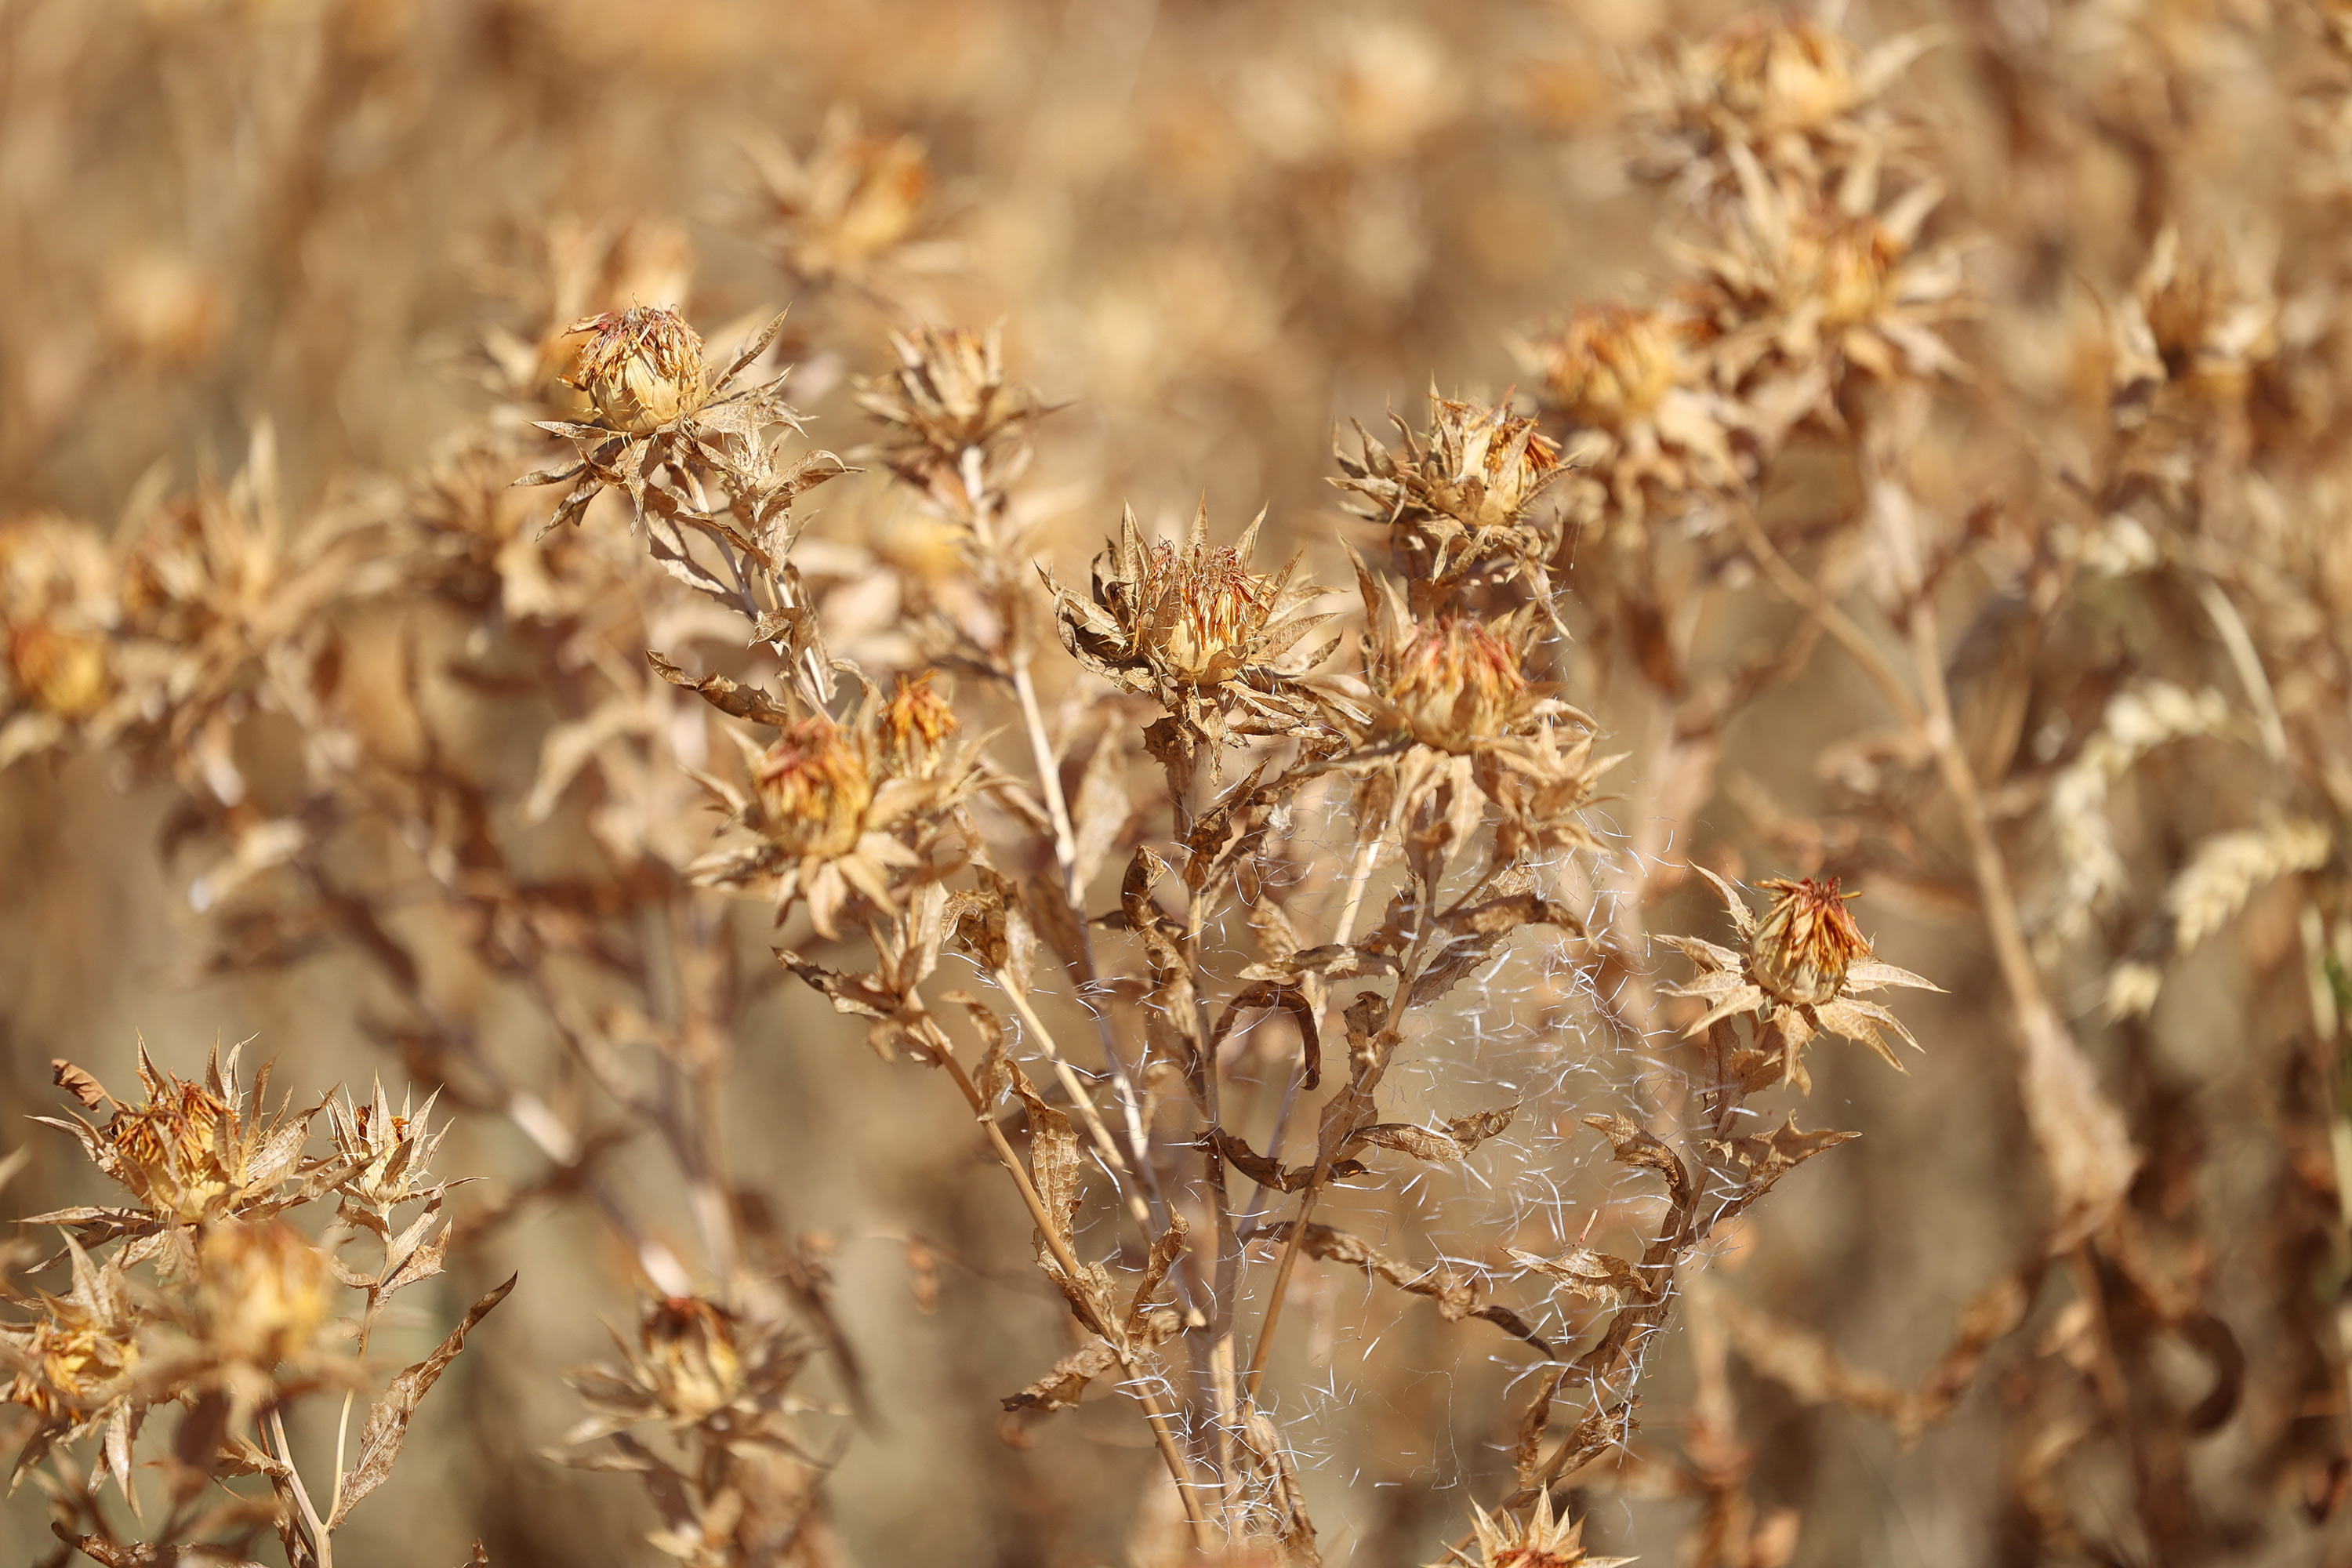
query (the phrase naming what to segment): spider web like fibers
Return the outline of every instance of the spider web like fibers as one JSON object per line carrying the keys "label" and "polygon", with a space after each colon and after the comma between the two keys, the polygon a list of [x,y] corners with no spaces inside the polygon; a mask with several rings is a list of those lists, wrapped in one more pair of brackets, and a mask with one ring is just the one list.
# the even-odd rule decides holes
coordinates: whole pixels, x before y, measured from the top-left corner
{"label": "spider web like fibers", "polygon": [[[1519,1102],[1512,1124],[1458,1164],[1429,1165],[1385,1150],[1364,1154],[1373,1173],[1327,1193],[1316,1218],[1351,1232],[1408,1270],[1444,1266],[1486,1279],[1485,1300],[1506,1306],[1570,1359],[1604,1328],[1610,1314],[1511,1262],[1512,1247],[1550,1257],[1579,1242],[1636,1258],[1666,1213],[1656,1177],[1617,1163],[1583,1116],[1613,1112],[1645,1121],[1658,1101],[1693,1090],[1669,1037],[1639,1035],[1596,989],[1591,947],[1551,926],[1528,926],[1436,1005],[1414,1010],[1380,1094],[1381,1120],[1423,1125]],[[1484,1321],[1442,1321],[1436,1303],[1348,1266],[1302,1259],[1286,1314],[1285,1344],[1264,1395],[1300,1470],[1327,1546],[1362,1537],[1390,1515],[1403,1488],[1428,1514],[1423,1531],[1458,1523],[1473,1489],[1486,1501],[1507,1477],[1517,1419],[1547,1363],[1537,1350]],[[1542,886],[1605,933],[1631,851],[1617,835],[1597,866],[1590,855],[1544,866]],[[1355,841],[1352,819],[1301,811],[1298,832],[1316,831],[1327,856],[1344,865]],[[1320,1095],[1302,1099],[1286,1128],[1284,1159],[1292,1163],[1309,1155]],[[1276,1248],[1260,1243],[1245,1279],[1244,1326],[1262,1314]],[[1304,943],[1325,940],[1339,904],[1336,891],[1325,908],[1303,898],[1290,908]],[[1369,885],[1356,931],[1376,925],[1394,881],[1392,871]],[[1571,1425],[1595,1391],[1564,1386],[1555,1408],[1554,1432]],[[1327,1082],[1346,1069],[1336,1042],[1327,1042]],[[1260,1223],[1296,1214],[1296,1202],[1269,1201]],[[1643,1370],[1640,1360],[1606,1395],[1628,1393]],[[1247,951],[1246,930],[1223,931],[1228,952]],[[1249,1028],[1290,1028],[1268,1013]],[[1266,866],[1267,879],[1280,897],[1279,866]],[[1477,845],[1460,863],[1484,863]],[[1342,982],[1334,1010],[1353,987]]]}

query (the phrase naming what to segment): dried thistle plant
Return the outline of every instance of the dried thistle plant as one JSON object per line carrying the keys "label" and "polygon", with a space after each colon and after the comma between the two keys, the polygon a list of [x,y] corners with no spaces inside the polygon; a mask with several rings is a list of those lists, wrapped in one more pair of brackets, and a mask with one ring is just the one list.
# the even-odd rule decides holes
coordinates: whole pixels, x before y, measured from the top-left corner
{"label": "dried thistle plant", "polygon": [[[72,1071],[72,1136],[121,1197],[49,1214],[67,1247],[11,1247],[8,1398],[68,1549],[102,1562],[326,1560],[455,1346],[394,1377],[324,1500],[282,1417],[376,1388],[371,1346],[447,1259],[529,1255],[547,1210],[589,1226],[582,1291],[535,1313],[466,1442],[499,1535],[552,1561],[599,1549],[626,1497],[649,1552],[710,1566],[982,1550],[1308,1563],[1343,1537],[1365,1562],[1591,1563],[1584,1546],[1724,1568],[1869,1559],[1899,1512],[1921,1557],[2227,1563],[2341,1556],[2352,1445],[2341,1402],[2351,751],[2343,227],[2352,35],[2326,8],[1946,7],[1918,31],[1873,36],[1874,16],[1389,13],[1089,18],[1045,42],[996,7],[575,9],[508,0],[452,28],[430,7],[34,6],[12,78],[13,330],[0,335],[0,753],[10,796],[106,838],[12,837],[45,871],[14,948],[60,974],[102,952],[104,984],[21,984],[24,1040],[62,1009],[130,1006],[163,938],[134,921],[72,944],[73,885],[124,886],[144,805],[191,907],[180,966],[397,1053],[417,1093],[265,1108],[228,1062],[185,1080],[141,1063],[137,1104]],[[599,1312],[633,1312],[562,1460],[637,1480],[519,1481],[554,1431],[555,1342]],[[1507,346],[1533,405],[1467,390],[1337,453],[1345,533],[1321,525],[1318,431],[1413,385],[1497,386]],[[748,144],[757,187],[740,235],[689,246],[681,221],[725,205],[682,148]],[[1856,1418],[1973,1457],[1892,1462],[1866,1493],[1822,1456]],[[452,1125],[506,1151],[459,1226],[432,1159]],[[271,407],[226,477],[139,476]],[[495,405],[450,411],[406,368],[454,346]],[[909,1263],[914,1326],[872,1299],[875,1247]],[[874,1472],[920,1475],[936,1509],[876,1517]],[[450,237],[495,318],[445,320]],[[803,437],[866,416],[868,479]],[[1864,1227],[1822,1174],[1781,1181],[1828,1151],[1873,1201]],[[723,320],[789,282],[793,328]],[[1269,503],[1236,539],[1190,496]],[[179,235],[152,194],[186,184],[209,217]],[[1801,1130],[1790,1107],[1816,1089],[1856,1130]],[[1838,1033],[1913,1075],[1805,1047]],[[169,141],[168,181],[111,150]]]}
{"label": "dried thistle plant", "polygon": [[[355,1396],[379,1382],[366,1356],[370,1336],[394,1294],[441,1274],[452,1237],[444,1183],[428,1184],[427,1162],[439,1141],[422,1115],[393,1117],[380,1084],[369,1107],[329,1100],[303,1111],[266,1112],[267,1066],[248,1098],[238,1079],[239,1049],[210,1056],[201,1080],[158,1071],[140,1047],[141,1103],[118,1102],[89,1071],[58,1060],[56,1082],[104,1121],[39,1119],[73,1133],[96,1168],[125,1191],[128,1205],[70,1208],[26,1218],[66,1231],[66,1250],[31,1271],[70,1265],[70,1290],[8,1295],[24,1318],[0,1326],[0,1346],[17,1371],[5,1398],[33,1415],[11,1484],[34,1477],[50,1501],[53,1531],[67,1547],[110,1566],[170,1561],[243,1561],[258,1533],[274,1530],[290,1564],[331,1565],[334,1532],[392,1471],[419,1403],[463,1348],[467,1333],[514,1289],[513,1277],[479,1300],[430,1356],[393,1374],[371,1401],[347,1468],[344,1445]],[[313,1491],[287,1437],[285,1413],[308,1396],[343,1392],[330,1487]],[[169,1453],[138,1459],[151,1417],[177,1407]],[[341,1256],[361,1230],[373,1234],[381,1255],[371,1273]],[[290,1216],[331,1201],[338,1225],[311,1236]],[[100,1505],[110,1479],[136,1521],[129,1538]],[[151,1521],[152,1490],[133,1477],[134,1465],[157,1470],[166,1512]],[[329,1152],[312,1152],[312,1123],[330,1112],[334,1134]],[[96,1438],[95,1462],[86,1471],[69,1457],[72,1445]],[[364,1295],[356,1313],[338,1314],[343,1289]],[[229,1480],[259,1476],[268,1491],[238,1490]]]}

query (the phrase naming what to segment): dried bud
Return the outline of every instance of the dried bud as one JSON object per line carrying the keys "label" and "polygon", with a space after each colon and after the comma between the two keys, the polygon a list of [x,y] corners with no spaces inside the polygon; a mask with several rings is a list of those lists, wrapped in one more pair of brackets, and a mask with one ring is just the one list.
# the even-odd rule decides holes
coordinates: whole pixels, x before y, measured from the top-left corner
{"label": "dried bud", "polygon": [[1328,617],[1297,614],[1315,592],[1292,587],[1293,565],[1272,576],[1255,573],[1248,566],[1263,512],[1232,547],[1209,544],[1204,508],[1183,542],[1146,542],[1131,511],[1123,515],[1120,540],[1096,565],[1091,605],[1057,586],[1056,607],[1064,643],[1082,663],[1130,690],[1160,692],[1165,700],[1185,703],[1210,689],[1228,687],[1250,670],[1272,680],[1294,672],[1276,663]]}
{"label": "dried bud", "polygon": [[698,1423],[732,1404],[746,1389],[746,1377],[736,1338],[737,1319],[726,1310],[700,1298],[667,1298],[651,1306],[640,1327],[641,1373],[648,1391],[672,1422],[680,1426]]}
{"label": "dried bud", "polygon": [[139,1321],[116,1266],[97,1267],[78,1251],[75,1260],[76,1287],[68,1298],[40,1297],[44,1315],[31,1323],[0,1329],[0,1335],[10,1342],[20,1369],[5,1392],[6,1401],[30,1410],[46,1423],[76,1424],[130,1396],[140,1361]]}
{"label": "dried bud", "polygon": [[1418,742],[1458,754],[1469,752],[1477,742],[1500,737],[1528,689],[1517,650],[1473,617],[1445,616],[1433,625],[1423,625],[1396,654],[1388,673],[1384,694],[1398,721]]}
{"label": "dried bud", "polygon": [[1528,343],[1525,359],[1544,379],[1547,400],[1580,425],[1617,432],[1650,416],[1685,374],[1677,324],[1661,312],[1612,304],[1581,307],[1566,326]]}
{"label": "dried bud", "polygon": [[426,1167],[444,1133],[429,1130],[429,1117],[437,1091],[419,1111],[405,1100],[397,1115],[392,1110],[379,1079],[373,1101],[354,1105],[347,1092],[340,1101],[330,1101],[331,1131],[338,1160],[358,1168],[339,1184],[337,1190],[381,1212],[427,1194]]}
{"label": "dried bud", "polygon": [[281,1363],[306,1359],[329,1314],[331,1277],[326,1261],[313,1244],[284,1221],[256,1223],[222,1222],[206,1228],[199,1252],[198,1304],[205,1342],[222,1359],[266,1370]]}
{"label": "dried bud", "polygon": [[112,693],[109,631],[117,616],[115,567],[93,531],[57,518],[42,517],[12,523],[0,531],[0,629],[5,629],[7,670],[20,702],[67,720],[85,718],[99,710]]}
{"label": "dried bud", "polygon": [[1699,53],[1700,68],[1712,79],[1715,103],[1757,138],[1816,130],[1856,107],[1864,97],[1857,73],[1858,52],[1851,42],[1809,20],[1765,15],[1743,18],[1710,40]]}
{"label": "dried bud", "polygon": [[927,672],[911,682],[903,675],[897,678],[894,692],[881,709],[877,724],[879,766],[886,776],[928,779],[937,775],[944,742],[960,726],[946,700],[931,688],[933,672]]}
{"label": "dried bud", "polygon": [[877,788],[867,748],[828,718],[819,714],[793,725],[760,757],[753,780],[769,837],[790,855],[800,858],[835,858],[850,854],[858,845]]}
{"label": "dried bud", "polygon": [[[999,333],[992,331],[983,336],[962,327],[921,328],[909,334],[892,333],[890,342],[901,363],[898,371],[862,384],[857,400],[861,407],[899,433],[905,445],[954,466],[967,449],[985,447],[1043,411],[1033,392],[1004,381]],[[903,450],[893,463],[903,474],[922,468],[924,458]]]}
{"label": "dried bud", "polygon": [[1857,995],[1892,986],[1939,990],[1920,976],[1875,960],[1846,907],[1836,882],[1770,880],[1760,885],[1779,895],[1759,921],[1733,886],[1701,865],[1694,868],[1713,884],[1747,950],[1744,953],[1696,938],[1666,936],[1691,961],[1697,972],[1688,984],[1670,993],[1708,1004],[1685,1034],[1698,1035],[1738,1014],[1751,1015],[1759,1031],[1759,1052],[1745,1053],[1735,1067],[1751,1089],[1777,1079],[1810,1085],[1798,1056],[1819,1032],[1838,1033],[1866,1046],[1891,1066],[1901,1067],[1885,1035],[1918,1047],[1909,1029],[1885,1007]]}
{"label": "dried bud", "polygon": [[1473,1530],[1481,1552],[1480,1568],[1622,1568],[1634,1560],[1628,1558],[1592,1558],[1581,1547],[1581,1521],[1571,1521],[1564,1513],[1554,1518],[1549,1489],[1539,1489],[1537,1502],[1523,1522],[1507,1514],[1491,1515],[1474,1505]]}
{"label": "dried bud", "polygon": [[[308,1118],[247,1119],[236,1078],[237,1052],[210,1061],[203,1082],[157,1072],[142,1047],[138,1071],[149,1097],[143,1105],[119,1107],[101,1129],[83,1120],[40,1119],[74,1133],[95,1163],[162,1220],[191,1224],[217,1219],[271,1198],[299,1163]],[[89,1075],[59,1061],[58,1082],[87,1086],[76,1090],[90,1108],[111,1100]]]}
{"label": "dried bud", "polygon": [[700,338],[676,310],[661,307],[634,307],[623,314],[605,313],[573,323],[566,333],[591,332],[569,381],[590,396],[604,422],[616,431],[642,436],[698,411],[709,395],[710,379]]}
{"label": "dried bud", "polygon": [[1835,999],[1843,988],[1850,964],[1872,952],[1844,901],[1856,895],[1840,893],[1837,878],[1827,881],[1771,879],[1758,885],[1779,895],[1756,926],[1748,947],[1755,979],[1776,999],[1793,1005],[1821,1005]]}

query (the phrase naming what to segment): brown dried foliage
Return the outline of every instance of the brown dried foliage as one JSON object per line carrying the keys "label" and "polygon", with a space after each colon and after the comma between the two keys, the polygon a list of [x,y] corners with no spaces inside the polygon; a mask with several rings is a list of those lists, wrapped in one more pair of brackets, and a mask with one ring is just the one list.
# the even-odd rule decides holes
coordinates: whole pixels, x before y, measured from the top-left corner
{"label": "brown dried foliage", "polygon": [[[2247,1563],[2345,1555],[2352,944],[2352,546],[2342,454],[2352,31],[2330,8],[1857,5],[1829,18],[1573,1],[1545,10],[946,7],[323,0],[247,5],[33,3],[0,13],[0,247],[21,279],[0,361],[0,768],[26,871],[11,1043],[95,1030],[194,980],[205,1005],[296,1020],[304,1082],[332,1080],[347,1038],[394,1055],[417,1092],[268,1105],[230,1053],[184,1079],[135,1050],[136,1102],[57,1062],[85,1172],[0,1253],[8,1405],[61,1563],[332,1562],[410,1485],[436,1552],[821,1568],[865,1555],[1181,1562],[1608,1564],[1618,1547],[1718,1568],[1861,1560]],[[152,888],[161,868],[190,918],[75,926],[91,887]],[[144,156],[232,237],[138,210]],[[433,1164],[446,1139],[486,1180],[463,1214]],[[461,404],[401,367],[432,358],[480,384]]]}

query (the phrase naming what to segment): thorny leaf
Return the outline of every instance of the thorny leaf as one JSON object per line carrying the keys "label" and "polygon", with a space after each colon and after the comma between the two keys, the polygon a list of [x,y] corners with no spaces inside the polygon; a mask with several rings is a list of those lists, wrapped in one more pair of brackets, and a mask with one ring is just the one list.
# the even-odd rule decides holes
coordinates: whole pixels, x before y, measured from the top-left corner
{"label": "thorny leaf", "polygon": [[[1222,1128],[1213,1128],[1203,1135],[1202,1142],[1216,1149],[1222,1158],[1262,1186],[1287,1193],[1297,1191],[1313,1181],[1314,1166],[1282,1167],[1277,1161],[1255,1152],[1245,1141]],[[1332,1162],[1323,1173],[1327,1181],[1341,1181],[1365,1173],[1368,1168],[1361,1162],[1344,1158]]]}
{"label": "thorny leaf", "polygon": [[1660,1289],[1644,1281],[1633,1266],[1619,1258],[1580,1246],[1552,1259],[1513,1248],[1509,1254],[1515,1261],[1559,1280],[1566,1289],[1589,1300],[1612,1304],[1620,1302],[1646,1303],[1657,1300]]}
{"label": "thorny leaf", "polygon": [[982,1042],[983,1052],[980,1067],[972,1076],[983,1115],[990,1114],[996,1102],[1011,1086],[1015,1067],[1007,1050],[1007,1034],[994,1011],[975,994],[960,990],[945,993],[942,999],[965,1006]]}
{"label": "thorny leaf", "polygon": [[942,924],[958,946],[1003,976],[1017,995],[1027,994],[1034,971],[1036,936],[1017,885],[984,864],[973,866],[977,887],[948,895]]}
{"label": "thorny leaf", "polygon": [[408,1426],[421,1400],[462,1350],[468,1332],[506,1298],[520,1278],[512,1275],[473,1305],[459,1324],[428,1357],[401,1371],[371,1408],[361,1436],[359,1458],[347,1478],[341,1499],[326,1524],[330,1531],[337,1528],[355,1506],[387,1479],[406,1435]]}
{"label": "thorny leaf", "polygon": [[1747,1173],[1739,1197],[1742,1208],[1761,1196],[1786,1173],[1815,1155],[1861,1136],[1852,1131],[1823,1131],[1805,1132],[1796,1128],[1792,1115],[1775,1131],[1724,1142],[1710,1141],[1709,1147],[1736,1161]]}
{"label": "thorny leaf", "polygon": [[1107,734],[1096,746],[1087,762],[1069,806],[1074,841],[1074,885],[1083,888],[1089,885],[1108,855],[1114,849],[1132,813],[1126,778],[1128,752]]}
{"label": "thorny leaf", "polygon": [[713,674],[695,679],[662,655],[649,650],[646,656],[656,672],[668,683],[693,691],[724,713],[780,730],[794,722],[791,711],[758,689]]}
{"label": "thorny leaf", "polygon": [[1440,1163],[1457,1162],[1468,1156],[1480,1143],[1502,1131],[1515,1116],[1519,1105],[1517,1101],[1507,1107],[1446,1121],[1443,1131],[1405,1124],[1379,1124],[1358,1131],[1357,1141],[1412,1155],[1427,1162]]}
{"label": "thorny leaf", "polygon": [[1047,1413],[1076,1405],[1089,1381],[1113,1370],[1118,1364],[1117,1352],[1098,1333],[1080,1349],[1056,1362],[1048,1373],[1018,1394],[1001,1400],[1004,1411],[1035,1410]]}
{"label": "thorny leaf", "polygon": [[1171,1210],[1168,1226],[1153,1240],[1143,1274],[1133,1295],[1123,1328],[1130,1342],[1145,1333],[1159,1293],[1179,1257],[1184,1252],[1188,1240],[1188,1226],[1181,1214]]}
{"label": "thorny leaf", "polygon": [[1666,1178],[1672,1203],[1676,1214],[1687,1214],[1693,1202],[1690,1176],[1682,1161],[1651,1132],[1621,1115],[1608,1114],[1583,1117],[1584,1124],[1603,1133],[1612,1142],[1613,1157],[1620,1163],[1654,1170]]}
{"label": "thorny leaf", "polygon": [[[1559,1352],[1511,1310],[1496,1304],[1477,1304],[1487,1285],[1483,1274],[1461,1271],[1444,1262],[1418,1273],[1390,1259],[1354,1235],[1322,1224],[1308,1222],[1300,1244],[1307,1255],[1325,1261],[1351,1265],[1403,1290],[1434,1299],[1444,1321],[1458,1321],[1469,1317],[1485,1321],[1541,1351],[1547,1358],[1557,1359]],[[1244,1239],[1288,1240],[1297,1222],[1284,1221],[1254,1228]]]}
{"label": "thorny leaf", "polygon": [[[1075,1223],[1082,1200],[1080,1146],[1068,1116],[1043,1100],[1017,1063],[1013,1063],[1011,1087],[1028,1110],[1031,1175],[1060,1256],[1074,1257]],[[1082,1320],[1093,1327],[1108,1322],[1107,1304],[1097,1298],[1097,1282],[1090,1278],[1070,1279],[1056,1258],[1056,1250],[1042,1234],[1037,1244],[1040,1266],[1061,1287]]]}
{"label": "thorny leaf", "polygon": [[1527,924],[1550,924],[1581,936],[1586,932],[1581,918],[1565,905],[1543,900],[1532,892],[1517,892],[1447,913],[1441,921],[1452,938],[1432,956],[1415,978],[1412,994],[1412,1005],[1419,1006],[1437,1001],[1493,956],[1502,940]]}
{"label": "thorny leaf", "polygon": [[924,1013],[878,974],[846,974],[824,969],[789,949],[774,949],[779,963],[829,1000],[836,1012],[872,1019],[867,1031],[868,1045],[885,1060],[891,1060],[899,1046],[919,1052],[929,1049],[919,1030]]}
{"label": "thorny leaf", "polygon": [[111,1098],[94,1076],[84,1069],[62,1058],[54,1058],[52,1064],[54,1080],[58,1087],[67,1089],[88,1110],[96,1111],[103,1105],[111,1101]]}

